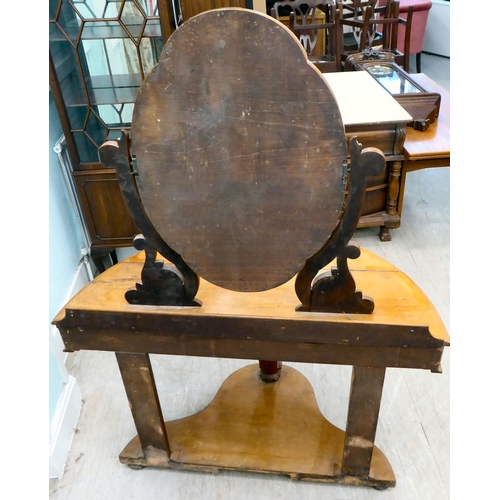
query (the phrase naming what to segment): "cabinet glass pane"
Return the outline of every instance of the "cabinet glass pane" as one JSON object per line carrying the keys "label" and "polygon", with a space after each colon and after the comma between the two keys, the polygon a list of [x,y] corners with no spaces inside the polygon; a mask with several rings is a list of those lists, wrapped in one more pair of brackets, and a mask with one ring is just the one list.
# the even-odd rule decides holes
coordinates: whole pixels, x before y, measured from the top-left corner
{"label": "cabinet glass pane", "polygon": [[133,108],[133,104],[115,104],[113,105],[103,105],[97,106],[98,112],[99,115],[109,129],[114,129],[129,128],[131,124]]}
{"label": "cabinet glass pane", "polygon": [[49,0],[50,29],[49,33],[50,49],[56,68],[57,78],[81,163],[98,162],[98,148],[106,139],[118,137],[120,129],[130,129],[134,102],[141,83],[157,63],[163,46],[157,0]]}
{"label": "cabinet glass pane", "polygon": [[71,130],[74,131],[81,131],[84,129],[85,123],[87,116],[88,108],[85,104],[80,106],[71,106],[67,108],[68,117],[70,122]]}
{"label": "cabinet glass pane", "polygon": [[79,15],[85,19],[108,18],[113,18],[117,17],[118,11],[122,0],[73,0],[73,3]]}
{"label": "cabinet glass pane", "polygon": [[139,47],[140,51],[141,61],[142,65],[142,69],[144,76],[147,76],[158,62],[161,53],[162,47],[161,39],[155,38],[143,38]]}
{"label": "cabinet glass pane", "polygon": [[98,147],[104,143],[107,137],[107,129],[106,125],[100,117],[98,112],[95,108],[91,108],[88,117],[85,127],[85,131],[87,135],[97,149]]}
{"label": "cabinet glass pane", "polygon": [[80,158],[81,163],[90,163],[99,161],[98,151],[94,144],[90,140],[88,136],[83,132],[74,132],[73,136],[75,140]]}
{"label": "cabinet glass pane", "polygon": [[50,42],[49,46],[54,64],[57,79],[66,107],[86,104],[85,82],[82,79],[82,73],[81,60],[70,42],[65,39],[64,41]]}

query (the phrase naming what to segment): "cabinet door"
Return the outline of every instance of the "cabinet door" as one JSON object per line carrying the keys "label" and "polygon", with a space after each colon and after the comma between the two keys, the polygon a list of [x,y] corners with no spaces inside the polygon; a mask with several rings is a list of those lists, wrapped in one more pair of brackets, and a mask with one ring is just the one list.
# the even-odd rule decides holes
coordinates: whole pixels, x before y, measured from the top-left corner
{"label": "cabinet door", "polygon": [[116,173],[113,169],[74,172],[73,175],[82,209],[91,238],[93,247],[112,248],[123,246],[131,246],[133,238],[138,232],[130,216],[117,180]]}

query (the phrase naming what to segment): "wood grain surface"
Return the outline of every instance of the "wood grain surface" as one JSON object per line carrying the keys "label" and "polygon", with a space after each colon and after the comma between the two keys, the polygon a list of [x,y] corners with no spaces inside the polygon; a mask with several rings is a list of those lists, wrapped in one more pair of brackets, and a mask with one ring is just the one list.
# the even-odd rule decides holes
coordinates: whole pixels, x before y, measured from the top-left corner
{"label": "wood grain surface", "polygon": [[351,270],[359,287],[375,301],[376,306],[373,314],[331,314],[295,311],[299,302],[295,294],[293,279],[276,289],[253,293],[242,293],[220,288],[202,279],[198,295],[203,307],[142,306],[129,304],[124,297],[125,292],[139,280],[144,258],[143,251],[112,267],[95,279],[70,301],[54,320],[55,324],[72,320],[72,317],[84,313],[95,317],[116,315],[116,322],[128,316],[138,321],[142,318],[150,331],[154,328],[153,318],[169,317],[183,319],[191,318],[192,325],[196,318],[260,318],[264,324],[266,319],[294,323],[311,323],[306,327],[312,331],[329,324],[347,324],[350,329],[355,323],[367,331],[367,336],[374,336],[374,325],[399,326],[408,324],[408,332],[412,326],[428,327],[432,336],[440,341],[449,342],[449,337],[441,318],[433,305],[420,288],[406,275],[390,263],[363,248],[360,257],[352,262]]}
{"label": "wood grain surface", "polygon": [[[395,477],[390,464],[379,448],[373,446],[373,456],[364,479],[342,474],[341,469],[345,433],[325,419],[318,407],[312,385],[299,371],[287,366],[283,368],[282,378],[277,383],[266,383],[259,380],[258,365],[250,365],[237,371],[225,380],[211,403],[201,411],[189,417],[166,422],[165,426],[172,445],[172,454],[169,461],[158,462],[158,467],[216,472],[220,469],[228,469],[287,474],[296,479],[353,484],[376,485],[386,487],[395,485]],[[148,464],[147,459],[141,458],[141,444],[137,436],[125,448],[120,455],[121,462],[128,464]]]}
{"label": "wood grain surface", "polygon": [[297,273],[304,261],[319,249],[330,236],[339,219],[344,201],[343,164],[346,154],[344,128],[335,98],[319,71],[311,64],[296,37],[282,24],[270,17],[244,9],[222,9],[203,13],[187,21],[173,35],[164,48],[159,64],[143,84],[137,98],[132,125],[132,152],[137,158],[137,182],[142,201],[151,220],[164,240],[203,278],[222,287],[242,291],[266,290],[286,282]]}
{"label": "wood grain surface", "polygon": [[[410,76],[428,92],[438,92],[441,96],[440,113],[435,122],[431,124],[425,132],[418,131],[408,126],[404,148],[407,160],[420,162],[421,168],[425,165],[425,160],[442,159],[450,161],[450,93],[445,89],[424,74],[413,74]],[[448,165],[444,164],[438,166],[449,166],[449,162]]]}

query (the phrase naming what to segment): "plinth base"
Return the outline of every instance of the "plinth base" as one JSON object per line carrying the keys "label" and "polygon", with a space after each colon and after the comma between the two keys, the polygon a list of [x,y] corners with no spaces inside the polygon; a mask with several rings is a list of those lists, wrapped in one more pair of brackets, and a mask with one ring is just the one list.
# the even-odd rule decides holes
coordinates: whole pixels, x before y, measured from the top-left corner
{"label": "plinth base", "polygon": [[396,486],[395,476],[387,459],[378,448],[374,447],[369,477],[345,476],[341,470],[345,433],[327,421],[320,412],[311,384],[300,372],[288,366],[283,366],[281,377],[277,382],[264,383],[259,376],[259,367],[256,363],[236,371],[225,380],[213,400],[206,408],[194,415],[165,423],[171,450],[170,459],[158,455],[153,460],[145,458],[138,436],[132,439],[120,455],[120,461],[134,468],[149,466],[161,468],[217,472],[221,469],[289,475],[292,479],[369,486],[383,489]]}

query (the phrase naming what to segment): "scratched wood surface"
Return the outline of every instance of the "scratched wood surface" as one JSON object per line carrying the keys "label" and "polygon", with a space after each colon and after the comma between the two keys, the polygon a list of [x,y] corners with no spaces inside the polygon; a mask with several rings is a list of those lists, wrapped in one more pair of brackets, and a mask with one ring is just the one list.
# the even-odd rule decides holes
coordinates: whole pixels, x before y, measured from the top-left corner
{"label": "scratched wood surface", "polygon": [[260,291],[284,283],[297,273],[306,259],[318,251],[332,233],[340,217],[345,196],[343,162],[346,158],[346,142],[338,105],[326,82],[307,57],[296,37],[276,19],[245,9],[223,9],[203,13],[189,20],[178,29],[164,47],[159,64],[148,77],[138,93],[132,123],[132,152],[137,158],[137,182],[144,207],[160,235],[200,276],[217,285],[240,291]]}
{"label": "scratched wood surface", "polygon": [[[359,324],[362,330],[367,325],[408,325],[412,327],[428,327],[432,337],[449,343],[449,335],[436,309],[423,292],[403,273],[387,261],[362,248],[361,256],[352,262],[351,269],[358,288],[373,298],[376,305],[373,314],[329,314],[295,311],[299,302],[295,295],[293,279],[278,288],[249,294],[222,289],[202,279],[198,296],[204,306],[189,308],[142,306],[129,304],[124,298],[124,293],[140,279],[143,255],[139,253],[113,267],[98,277],[67,304],[68,314],[63,309],[54,320],[70,327],[73,317],[79,316],[79,311],[90,311],[106,316],[107,312],[120,315],[113,323],[117,330],[130,328],[130,322],[120,320],[128,315],[138,330],[142,323],[135,322],[136,315],[147,319],[144,324],[152,332],[155,324],[166,326],[164,317],[183,318],[190,317],[202,322],[206,318],[219,318],[240,319],[250,318],[274,320],[276,325],[287,324],[290,332],[295,331],[294,322],[303,330],[310,327],[302,322],[312,323],[311,330],[318,329],[318,336],[330,324]],[[273,327],[262,320],[262,328],[267,328],[263,335],[271,340],[285,340],[279,332],[273,332]],[[179,324],[177,332],[188,334]],[[327,336],[336,337],[333,329]],[[251,337],[258,338],[260,332],[255,332]],[[71,335],[67,335],[67,339],[71,344]],[[371,334],[375,340],[376,334],[374,330]],[[75,331],[75,338],[79,337],[78,331]],[[311,331],[311,341],[315,337]],[[408,339],[412,342],[410,333]]]}
{"label": "scratched wood surface", "polygon": [[[345,433],[327,421],[318,408],[313,387],[299,371],[284,365],[279,381],[274,384],[263,383],[259,378],[259,364],[250,364],[232,374],[226,379],[209,405],[200,412],[184,418],[172,420],[165,423],[172,451],[171,462],[158,458],[158,466],[183,470],[213,470],[219,467],[232,470],[249,471],[289,475],[294,478],[347,483],[356,479],[341,477],[341,467]],[[395,479],[391,466],[381,451],[375,447],[371,464],[363,476],[369,476],[370,480],[384,486],[393,486]],[[141,463],[143,455],[140,438],[136,436],[128,444],[120,455],[121,463]]]}

